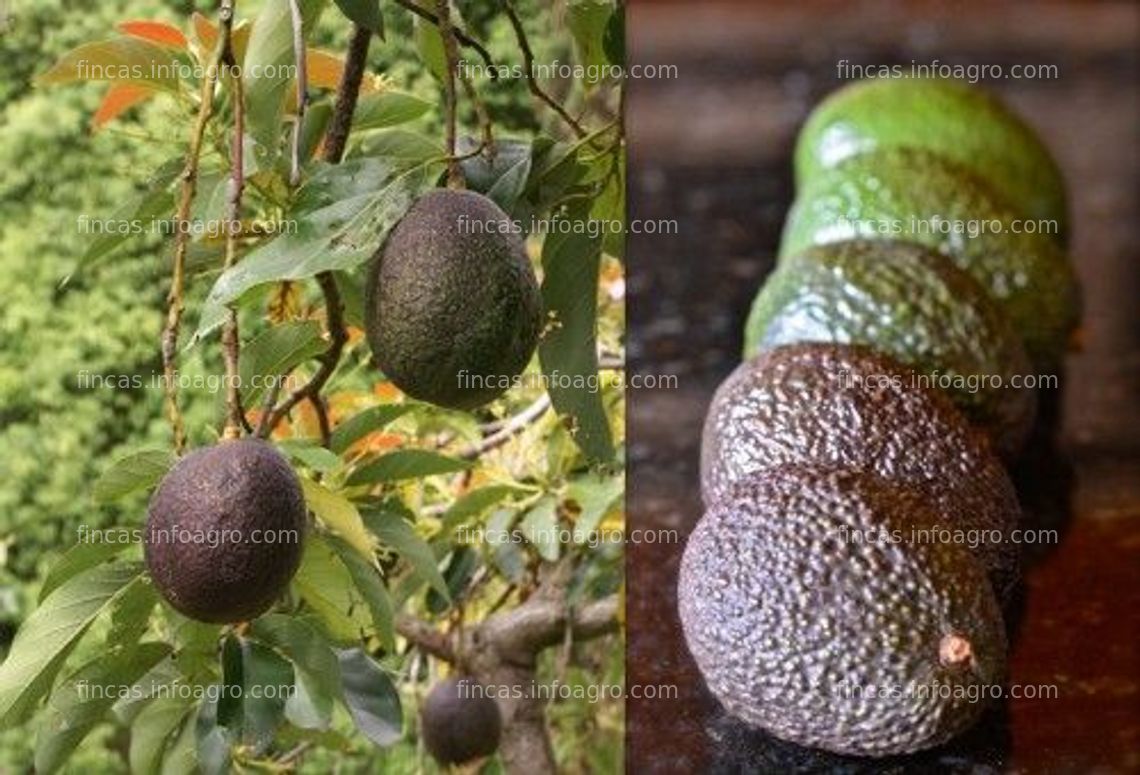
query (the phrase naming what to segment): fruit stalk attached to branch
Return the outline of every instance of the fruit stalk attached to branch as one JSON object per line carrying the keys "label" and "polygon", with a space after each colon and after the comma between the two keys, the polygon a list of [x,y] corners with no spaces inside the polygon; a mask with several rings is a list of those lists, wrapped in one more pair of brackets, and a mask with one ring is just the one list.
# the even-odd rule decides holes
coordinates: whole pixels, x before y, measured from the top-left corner
{"label": "fruit stalk attached to branch", "polygon": [[[233,133],[231,149],[231,176],[227,193],[226,227],[224,271],[229,270],[236,262],[236,243],[241,225],[241,205],[244,189],[244,92],[232,45],[232,23],[222,26],[223,48],[223,60],[226,66],[233,107]],[[223,436],[227,438],[239,437],[242,428],[250,430],[242,408],[238,381],[240,349],[240,341],[236,308],[229,306],[222,333],[223,353],[227,380],[226,393],[227,420]]]}
{"label": "fruit stalk attached to branch", "polygon": [[448,157],[448,185],[453,188],[463,188],[463,175],[456,157],[457,125],[457,104],[456,81],[458,66],[458,51],[451,20],[450,7],[450,0],[437,0],[437,23],[442,40],[446,63],[443,81],[445,100],[444,104],[446,135],[446,150]]}
{"label": "fruit stalk attached to branch", "polygon": [[168,309],[161,342],[166,409],[172,429],[175,452],[182,453],[186,440],[184,423],[179,406],[176,379],[176,358],[179,332],[184,305],[185,262],[190,235],[189,220],[196,189],[199,162],[206,128],[213,114],[213,98],[219,69],[222,63],[233,20],[233,0],[223,0],[219,12],[221,33],[202,82],[198,114],[192,131],[190,145],[181,178],[180,202],[175,217],[178,227],[175,239],[171,286],[167,298]]}

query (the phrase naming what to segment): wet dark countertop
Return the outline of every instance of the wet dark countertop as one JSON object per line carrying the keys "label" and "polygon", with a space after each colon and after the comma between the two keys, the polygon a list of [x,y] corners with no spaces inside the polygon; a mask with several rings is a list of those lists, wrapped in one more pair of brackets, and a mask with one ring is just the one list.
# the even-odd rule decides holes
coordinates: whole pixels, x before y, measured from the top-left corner
{"label": "wet dark countertop", "polygon": [[811,3],[668,4],[633,0],[627,25],[632,62],[678,65],[678,79],[631,81],[627,96],[630,218],[677,220],[677,235],[632,236],[629,251],[629,362],[634,373],[678,376],[677,390],[636,390],[630,397],[629,519],[631,527],[689,532],[700,515],[697,468],[700,428],[712,391],[736,364],[747,307],[771,264],[792,192],[791,152],[796,130],[811,106],[836,86],[836,61],[875,64],[939,60],[952,63],[1056,63],[1057,80],[988,82],[1036,126],[1058,157],[1070,186],[1074,228],[1072,255],[1084,288],[1083,350],[1068,359],[1064,389],[1042,399],[1046,406],[1030,452],[1014,471],[1028,524],[1058,527],[1062,542],[1027,551],[1024,597],[1012,614],[1011,682],[1057,686],[1057,697],[1009,700],[994,709],[972,733],[939,751],[880,762],[824,756],[775,741],[724,717],[705,689],[681,637],[674,598],[681,544],[633,544],[628,551],[628,682],[679,686],[676,700],[629,700],[627,763],[631,772],[933,772],[1140,773],[1140,295],[1140,80],[1137,63],[1140,7],[1133,3],[977,4],[978,13],[931,3],[852,3],[821,8]]}

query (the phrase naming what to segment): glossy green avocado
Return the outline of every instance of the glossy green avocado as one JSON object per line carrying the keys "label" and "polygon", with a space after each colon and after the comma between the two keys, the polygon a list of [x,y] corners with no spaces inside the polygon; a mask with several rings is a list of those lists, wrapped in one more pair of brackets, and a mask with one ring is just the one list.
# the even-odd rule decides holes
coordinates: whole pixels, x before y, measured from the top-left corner
{"label": "glossy green avocado", "polygon": [[925,151],[893,148],[853,156],[833,167],[819,172],[801,189],[786,221],[780,252],[782,259],[814,246],[856,239],[909,241],[925,245],[950,257],[956,265],[974,278],[1005,313],[1022,340],[1036,370],[1052,374],[1058,370],[1079,317],[1079,291],[1073,270],[1063,252],[1049,236],[1026,232],[1024,221],[998,199],[984,182],[959,165]]}
{"label": "glossy green avocado", "polygon": [[886,78],[856,82],[833,93],[815,108],[798,137],[795,158],[797,184],[806,185],[822,170],[836,166],[852,156],[878,149],[908,147],[931,151],[969,168],[974,174],[984,179],[1004,201],[1026,218],[1056,221],[1057,239],[1063,243],[1068,230],[1066,196],[1063,178],[1056,162],[1036,133],[1018,116],[991,93],[963,82],[943,79]]}

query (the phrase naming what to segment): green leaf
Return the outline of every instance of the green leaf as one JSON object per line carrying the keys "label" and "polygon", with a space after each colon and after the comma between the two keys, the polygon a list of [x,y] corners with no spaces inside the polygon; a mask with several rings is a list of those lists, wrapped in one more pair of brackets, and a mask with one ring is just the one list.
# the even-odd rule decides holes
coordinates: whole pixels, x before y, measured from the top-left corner
{"label": "green leaf", "polygon": [[273,741],[275,732],[284,718],[285,707],[296,681],[293,666],[272,649],[259,643],[244,639],[241,644],[243,665],[240,705],[242,740],[260,753],[264,753]]}
{"label": "green leaf", "polygon": [[492,506],[519,491],[515,487],[508,485],[491,485],[468,492],[455,501],[442,516],[440,538],[445,541],[450,542],[457,540],[454,534],[457,528],[480,516]]}
{"label": "green leaf", "polygon": [[133,583],[141,583],[141,564],[118,563],[98,566],[73,577],[56,589],[26,620],[16,635],[5,660],[0,666],[0,728],[7,728],[25,719],[35,704],[48,690],[71,649],[98,614],[104,610]]}
{"label": "green leaf", "polygon": [[369,612],[358,603],[349,571],[326,540],[319,535],[311,533],[307,538],[301,565],[292,583],[300,597],[311,607],[329,636],[338,643],[346,643],[355,641],[368,631],[370,623]]}
{"label": "green leaf", "polygon": [[402,403],[400,404],[385,404],[371,407],[360,412],[338,425],[331,434],[330,447],[335,454],[344,454],[355,443],[369,434],[381,429],[413,409],[417,405],[412,403]]}
{"label": "green leaf", "polygon": [[366,136],[360,143],[360,154],[365,157],[409,164],[425,163],[444,154],[444,149],[437,139],[410,131],[397,129],[373,133]]}
{"label": "green leaf", "polygon": [[[568,25],[575,42],[578,62],[587,68],[587,72],[583,77],[584,83],[593,84],[600,81],[601,69],[609,63],[605,48],[604,37],[612,16],[616,13],[612,0],[572,0],[568,8]],[[591,73],[598,74],[591,77]]]}
{"label": "green leaf", "polygon": [[258,406],[271,383],[286,374],[297,365],[324,352],[327,346],[322,337],[321,326],[316,320],[284,322],[266,329],[242,348],[239,373],[242,389],[243,405],[249,407]]}
{"label": "green leaf", "polygon": [[335,0],[336,4],[347,18],[363,28],[371,31],[380,37],[384,38],[384,24],[378,0]]}
{"label": "green leaf", "polygon": [[527,557],[518,541],[514,539],[513,526],[517,518],[517,512],[507,509],[500,509],[495,511],[488,520],[485,542],[490,551],[492,561],[502,575],[514,583],[519,583],[524,578],[527,567]]}
{"label": "green leaf", "polygon": [[175,744],[175,748],[182,744],[188,731],[193,730],[191,750],[198,766],[205,775],[228,775],[231,768],[231,747],[233,739],[231,732],[218,721],[218,698],[207,697],[200,705],[194,723],[187,723]]}
{"label": "green leaf", "polygon": [[124,590],[113,602],[110,607],[110,629],[106,637],[105,648],[114,648],[120,646],[129,647],[139,642],[148,629],[150,616],[154,608],[158,603],[158,594],[149,578],[144,576]]}
{"label": "green leaf", "polygon": [[358,131],[389,128],[414,121],[424,115],[433,107],[433,103],[408,93],[392,91],[385,91],[380,93],[364,95],[360,98],[353,116],[353,130]]}
{"label": "green leaf", "polygon": [[543,498],[528,511],[521,522],[521,530],[529,542],[534,546],[540,557],[549,562],[556,562],[560,555],[561,543],[557,512],[557,501],[552,495]]}
{"label": "green leaf", "polygon": [[104,471],[93,487],[93,496],[96,501],[104,503],[116,500],[135,491],[149,488],[157,484],[173,464],[174,458],[168,451],[156,449],[144,449],[129,454],[113,462],[108,469]]}
{"label": "green leaf", "polygon": [[173,696],[164,696],[151,701],[138,715],[131,726],[129,754],[130,772],[139,775],[152,775],[159,772],[164,754],[173,737],[187,719],[192,709],[191,701]]}
{"label": "green leaf", "polygon": [[37,83],[44,85],[94,81],[125,82],[143,84],[170,92],[177,92],[179,87],[178,74],[186,61],[167,48],[133,37],[124,36],[110,40],[86,43],[64,54],[48,71],[37,78]]}
{"label": "green leaf", "polygon": [[543,370],[548,376],[548,390],[553,405],[559,414],[569,418],[574,439],[587,458],[596,462],[607,462],[613,459],[615,451],[600,389],[592,390],[587,385],[598,385],[598,366],[596,338],[596,322],[601,240],[599,235],[591,236],[584,209],[579,203],[568,214],[568,218],[579,223],[579,228],[560,230],[547,236],[543,249],[542,261],[544,272],[542,291],[544,305],[555,324],[544,335],[539,346],[539,355]]}
{"label": "green leaf", "polygon": [[[451,598],[456,601],[461,598],[469,583],[481,563],[480,555],[470,547],[462,545],[456,547],[452,552],[446,568],[443,573]],[[427,596],[427,607],[432,614],[438,616],[448,609],[449,602],[432,589]]]}
{"label": "green leaf", "polygon": [[303,439],[288,439],[278,442],[278,447],[292,459],[317,472],[326,473],[336,470],[344,463],[336,454],[314,442]]}
{"label": "green leaf", "polygon": [[471,462],[451,457],[427,450],[407,449],[388,453],[359,468],[350,475],[347,483],[351,486],[392,482],[407,479],[461,472],[473,466]]}
{"label": "green leaf", "polygon": [[[199,341],[224,322],[226,307],[248,291],[265,283],[306,279],[323,272],[350,269],[368,260],[381,244],[389,229],[402,217],[417,195],[438,177],[437,165],[423,164],[397,173],[387,164],[389,175],[384,185],[305,213],[296,218],[295,229],[281,234],[271,241],[252,251],[241,262],[218,277],[204,304],[194,342]],[[299,202],[302,206],[316,198],[322,198],[331,190],[323,187],[319,192],[307,194],[302,190]],[[381,164],[376,160],[359,160],[372,164]]]}
{"label": "green leaf", "polygon": [[159,643],[145,643],[127,647],[119,647],[103,653],[69,676],[52,695],[47,713],[38,735],[35,756],[35,765],[37,773],[50,773],[57,770],[92,729],[101,722],[121,692],[134,683],[147,671],[170,653],[170,646]]}
{"label": "green leaf", "polygon": [[360,648],[341,650],[337,653],[345,704],[358,730],[373,742],[382,747],[391,746],[403,740],[403,714],[399,695],[390,677]]}
{"label": "green leaf", "polygon": [[417,51],[421,60],[436,79],[440,81],[444,80],[447,71],[446,56],[442,38],[437,26],[418,17],[414,18],[414,39]]}
{"label": "green leaf", "polygon": [[374,627],[384,649],[390,652],[395,649],[394,607],[386,586],[374,564],[367,561],[340,540],[329,541],[347,569],[358,592],[363,598],[369,609]]}
{"label": "green leaf", "polygon": [[348,544],[362,557],[370,561],[373,560],[376,547],[375,537],[367,530],[357,506],[341,494],[333,492],[322,485],[307,478],[301,477],[302,487],[307,505],[317,518],[321,524],[333,532]]}
{"label": "green leaf", "polygon": [[409,563],[420,578],[428,583],[441,595],[450,600],[449,592],[445,581],[438,567],[438,562],[431,548],[415,531],[412,525],[400,516],[390,512],[373,510],[364,512],[366,524],[378,536],[382,543],[392,548]]}
{"label": "green leaf", "polygon": [[625,67],[625,17],[622,8],[618,7],[611,16],[603,34],[603,51],[608,62]]}
{"label": "green leaf", "polygon": [[291,723],[303,728],[327,729],[331,721],[334,703],[340,692],[338,659],[319,631],[298,618],[276,614],[258,617],[252,625],[252,635],[268,646],[274,648],[294,665],[295,690],[285,704],[285,716]]}
{"label": "green leaf", "polygon": [[50,570],[41,587],[37,602],[41,603],[61,585],[76,575],[103,563],[128,548],[132,543],[122,542],[93,541],[76,544],[57,560]]}
{"label": "green leaf", "polygon": [[589,473],[571,481],[566,496],[578,505],[580,511],[574,524],[574,537],[580,543],[588,541],[602,519],[619,499],[624,491],[624,478],[620,476],[606,476],[596,473]]}
{"label": "green leaf", "polygon": [[[263,6],[252,26],[243,64],[243,88],[245,93],[247,130],[267,153],[269,159],[276,154],[282,126],[285,99],[292,83],[294,62],[292,22],[288,0],[268,0]],[[310,34],[324,5],[323,0],[300,0],[305,35]]]}
{"label": "green leaf", "polygon": [[[494,157],[490,159],[483,153],[460,162],[469,189],[486,195],[508,214],[514,215],[518,201],[525,191],[532,166],[532,148],[528,141],[508,140],[496,140]],[[474,150],[474,143],[468,142],[462,150],[465,154]]]}

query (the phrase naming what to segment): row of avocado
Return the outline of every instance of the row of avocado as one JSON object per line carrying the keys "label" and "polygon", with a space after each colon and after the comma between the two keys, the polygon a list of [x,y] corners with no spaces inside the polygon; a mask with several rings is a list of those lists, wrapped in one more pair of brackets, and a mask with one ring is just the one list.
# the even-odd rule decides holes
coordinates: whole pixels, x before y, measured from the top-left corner
{"label": "row of avocado", "polygon": [[782,739],[842,754],[880,757],[934,748],[974,725],[1006,678],[1007,644],[1003,610],[1019,578],[1017,545],[1009,540],[1021,514],[1006,467],[1025,445],[1036,411],[1035,375],[1057,375],[1079,316],[1079,293],[1067,252],[1066,196],[1060,172],[1042,141],[1011,110],[983,91],[951,81],[897,79],[858,83],[839,90],[814,109],[800,135],[795,154],[797,196],[786,223],[777,267],[760,290],[746,325],[745,360],[718,389],[706,419],[701,452],[701,484],[706,510],[690,537],[681,565],[677,598],[686,641],[709,688],[731,714]]}

